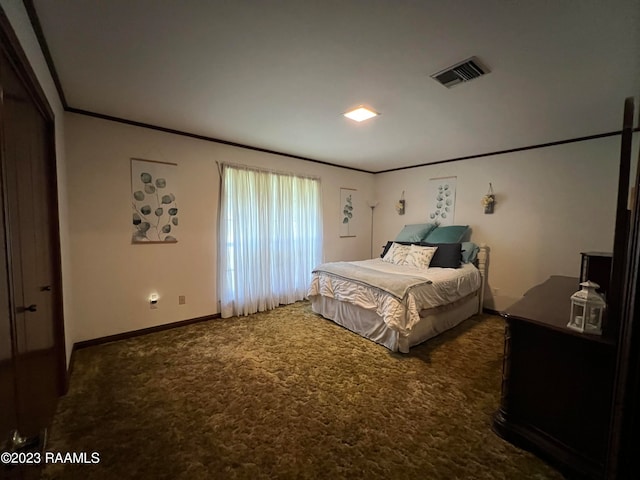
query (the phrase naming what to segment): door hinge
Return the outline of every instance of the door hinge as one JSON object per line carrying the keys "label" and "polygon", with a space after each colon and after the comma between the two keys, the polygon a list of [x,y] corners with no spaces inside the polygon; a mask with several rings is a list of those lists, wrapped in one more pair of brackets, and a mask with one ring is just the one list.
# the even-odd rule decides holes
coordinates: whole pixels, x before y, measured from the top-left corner
{"label": "door hinge", "polygon": [[29,450],[37,450],[44,449],[44,445],[46,444],[47,433],[47,429],[45,428],[37,435],[31,437],[21,436],[17,429],[11,432],[8,441],[3,449],[4,451],[15,452]]}

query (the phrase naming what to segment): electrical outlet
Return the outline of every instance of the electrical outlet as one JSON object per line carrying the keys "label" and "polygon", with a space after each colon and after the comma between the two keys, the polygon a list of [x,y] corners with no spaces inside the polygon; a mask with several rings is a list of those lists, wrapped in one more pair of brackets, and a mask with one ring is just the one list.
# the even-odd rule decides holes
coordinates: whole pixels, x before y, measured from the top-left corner
{"label": "electrical outlet", "polygon": [[186,296],[182,295],[181,294],[178,298],[178,304],[181,305],[186,304]]}
{"label": "electrical outlet", "polygon": [[151,294],[151,295],[149,298],[150,308],[153,309],[157,309],[158,307],[158,302],[159,298],[157,294]]}

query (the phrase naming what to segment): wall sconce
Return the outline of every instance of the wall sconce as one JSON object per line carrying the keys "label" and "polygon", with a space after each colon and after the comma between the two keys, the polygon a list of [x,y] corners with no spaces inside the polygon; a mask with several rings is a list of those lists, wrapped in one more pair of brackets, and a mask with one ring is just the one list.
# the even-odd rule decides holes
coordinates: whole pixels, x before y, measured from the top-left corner
{"label": "wall sconce", "polygon": [[481,202],[484,208],[484,214],[494,214],[495,196],[491,183],[489,183],[489,188],[488,193],[484,195]]}
{"label": "wall sconce", "polygon": [[405,206],[404,191],[402,191],[401,197],[399,201],[398,201],[396,205],[396,209],[399,215],[404,215],[405,213]]}

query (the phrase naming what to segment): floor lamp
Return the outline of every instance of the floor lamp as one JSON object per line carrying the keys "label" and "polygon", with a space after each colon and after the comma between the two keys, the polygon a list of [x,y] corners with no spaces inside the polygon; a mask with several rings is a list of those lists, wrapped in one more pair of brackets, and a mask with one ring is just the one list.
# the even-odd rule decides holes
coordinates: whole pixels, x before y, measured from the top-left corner
{"label": "floor lamp", "polygon": [[371,233],[370,240],[371,258],[373,258],[373,215],[375,207],[378,205],[378,201],[367,201],[367,204],[371,210]]}

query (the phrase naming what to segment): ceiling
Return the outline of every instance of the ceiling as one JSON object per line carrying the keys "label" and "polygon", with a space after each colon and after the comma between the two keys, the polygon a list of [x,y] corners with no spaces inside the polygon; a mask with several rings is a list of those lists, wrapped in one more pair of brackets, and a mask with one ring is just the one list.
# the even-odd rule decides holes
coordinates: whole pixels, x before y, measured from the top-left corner
{"label": "ceiling", "polygon": [[[640,95],[640,0],[521,1],[297,0],[228,1],[196,0],[32,0],[68,107],[142,123],[373,172],[594,135],[621,130],[623,98]],[[475,55],[491,73],[447,90],[429,75]],[[379,117],[357,124],[340,114],[362,103],[382,113]]]}

